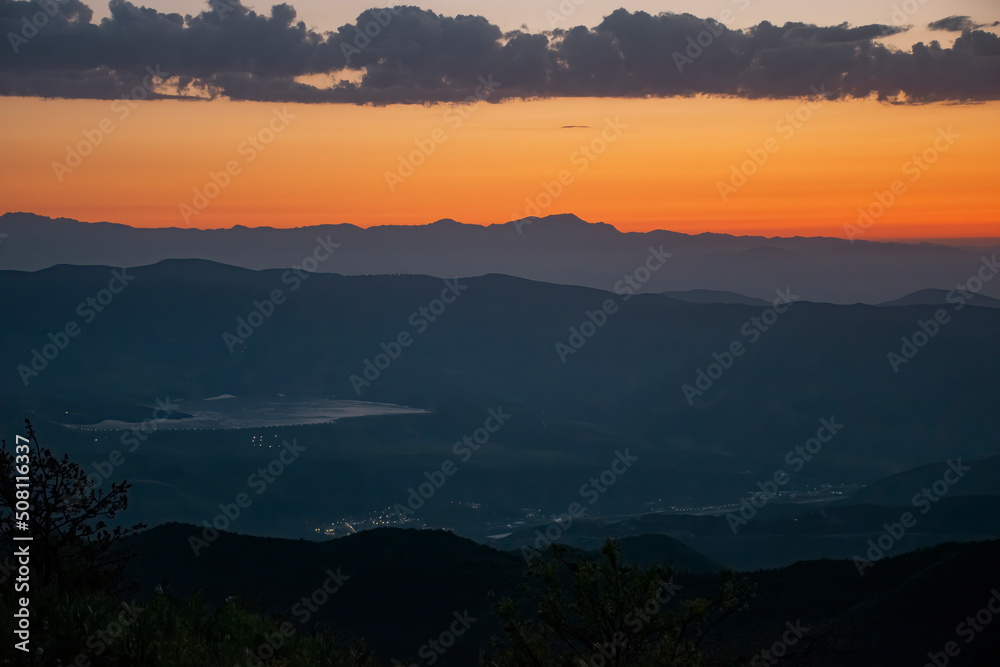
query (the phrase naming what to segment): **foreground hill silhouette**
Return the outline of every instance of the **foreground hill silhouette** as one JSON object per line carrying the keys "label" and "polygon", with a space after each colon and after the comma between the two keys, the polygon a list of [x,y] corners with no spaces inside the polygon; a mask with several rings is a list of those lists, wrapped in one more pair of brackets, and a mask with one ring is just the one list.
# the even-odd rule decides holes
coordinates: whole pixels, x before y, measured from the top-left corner
{"label": "foreground hill silhouette", "polygon": [[[993,622],[980,627],[982,632],[967,632],[978,624],[974,619],[995,597],[994,610],[1000,603],[995,566],[1000,554],[1000,541],[965,544],[948,544],[878,561],[860,577],[854,562],[826,560],[801,562],[786,568],[754,573],[759,593],[748,614],[733,617],[732,635],[747,637],[757,635],[759,647],[767,648],[789,619],[800,619],[822,638],[824,649],[808,654],[807,665],[932,665],[929,654],[937,655],[936,662],[952,665],[991,665],[1000,657],[1000,634],[994,624],[1000,619],[987,610]],[[942,653],[949,642],[954,642],[959,652],[956,658]]]}
{"label": "foreground hill silhouette", "polygon": [[[166,578],[172,591],[183,596],[199,588],[209,604],[220,605],[233,594],[252,607],[289,617],[288,609],[322,582],[326,569],[340,570],[351,577],[316,613],[315,621],[343,629],[347,636],[363,636],[379,656],[408,657],[427,637],[436,636],[453,611],[467,609],[479,619],[474,630],[446,655],[444,664],[475,664],[476,649],[497,625],[486,596],[513,594],[525,564],[519,557],[489,549],[445,532],[381,529],[322,543],[252,537],[224,533],[196,560],[191,554],[186,538],[196,527],[172,523],[143,532],[126,545],[138,553],[130,572],[146,592]],[[809,655],[809,665],[853,664],[868,665],[917,664],[955,638],[955,625],[984,607],[992,595],[1000,541],[944,545],[878,561],[861,576],[852,561],[825,560],[801,562],[787,568],[751,573],[758,592],[748,609],[712,631],[706,642],[718,661],[746,662],[780,638],[788,621],[810,628],[793,655]],[[962,643],[962,653],[953,665],[981,665],[1000,655],[1000,636],[990,627],[968,644]],[[674,577],[684,597],[710,594],[714,574],[682,572]],[[624,561],[635,558],[628,550],[644,539],[622,541]],[[667,563],[669,558],[656,559],[652,547],[639,560]]]}
{"label": "foreground hill silhouette", "polygon": [[[919,663],[926,656],[931,664],[988,665],[1000,655],[1000,637],[992,629],[1000,592],[994,583],[1000,541],[944,544],[900,556],[883,555],[882,539],[851,560],[800,561],[789,567],[734,576],[672,538],[643,534],[605,545],[599,552],[576,552],[556,545],[530,555],[536,566],[529,569],[521,557],[477,544],[446,531],[385,528],[358,533],[338,540],[307,541],[207,532],[200,525],[170,524],[124,536],[110,550],[103,567],[64,549],[76,543],[72,534],[55,541],[60,573],[78,573],[33,590],[33,619],[43,630],[34,664],[213,664],[208,654],[249,665],[294,655],[293,664],[375,667],[391,657],[416,658],[416,664],[513,664],[503,656],[510,641],[550,642],[556,628],[571,628],[576,642],[594,658],[593,643],[615,635],[615,627],[635,643],[650,641],[669,653],[675,636],[698,641],[691,659],[650,661],[650,650],[643,653],[643,664],[716,665],[753,663],[775,656],[815,665]],[[64,473],[50,466],[59,456],[38,447],[45,509],[59,502],[62,476],[86,474],[69,461]],[[692,636],[672,625],[681,619],[713,619],[703,633],[697,628]],[[570,613],[570,626],[552,624],[558,610],[577,609],[592,621],[583,623]],[[6,632],[15,624],[10,612],[15,603],[7,590],[0,598]],[[6,572],[13,572],[7,542],[0,552]],[[565,665],[570,656],[533,662],[545,666]],[[122,580],[111,563],[128,554]],[[55,537],[53,524],[39,524],[46,541]],[[4,448],[4,465],[10,472],[13,456]],[[974,462],[988,478],[989,462]],[[941,500],[961,504],[976,496]],[[136,594],[120,597],[123,584]],[[85,513],[87,496],[76,496]],[[622,622],[625,626],[605,627],[606,621]]]}
{"label": "foreground hill silhouette", "polygon": [[[254,537],[224,532],[196,557],[188,542],[191,535],[201,536],[199,527],[181,524],[168,524],[138,535],[125,546],[138,554],[127,572],[147,591],[167,580],[171,593],[184,598],[197,590],[211,605],[220,605],[232,595],[251,607],[289,618],[302,633],[316,626],[337,628],[344,639],[363,639],[381,655],[416,658],[418,649],[430,638],[439,636],[454,621],[453,614],[467,612],[478,620],[451,653],[450,664],[472,664],[498,626],[490,611],[489,592],[510,593],[520,580],[523,561],[515,555],[497,551],[444,531],[378,529],[337,540],[320,542]],[[303,603],[329,579],[335,579],[328,588],[338,588],[323,605],[316,604],[314,613]]]}

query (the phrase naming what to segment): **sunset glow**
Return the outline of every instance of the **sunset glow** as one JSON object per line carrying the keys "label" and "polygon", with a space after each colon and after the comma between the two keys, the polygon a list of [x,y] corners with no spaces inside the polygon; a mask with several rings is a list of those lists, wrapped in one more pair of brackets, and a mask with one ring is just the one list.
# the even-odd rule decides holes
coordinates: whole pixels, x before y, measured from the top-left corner
{"label": "sunset glow", "polygon": [[[587,220],[609,222],[625,232],[663,228],[688,233],[845,236],[844,225],[857,222],[859,207],[867,208],[899,178],[906,190],[866,231],[869,239],[997,236],[1000,225],[1000,198],[995,157],[1000,147],[999,103],[894,105],[865,101],[748,100],[699,97],[664,99],[558,99],[460,105],[395,105],[384,107],[223,102],[123,102],[7,98],[3,135],[6,157],[0,170],[0,194],[10,210],[150,227],[304,226],[318,224],[424,224],[445,216],[475,224],[501,223],[529,215],[572,212]],[[229,161],[238,162],[239,172],[212,199],[196,200],[195,190],[214,195],[210,174],[224,172]],[[290,118],[269,143],[268,125],[283,108]],[[617,119],[623,130],[609,143],[601,139],[603,128]],[[941,152],[934,148],[935,139],[950,128],[955,140]],[[99,144],[74,167],[68,146],[84,153],[99,138]],[[550,204],[547,192],[556,192],[561,171],[567,184]],[[925,168],[910,162],[927,151]],[[182,203],[197,212],[183,216]],[[246,140],[259,135],[257,149]]]}

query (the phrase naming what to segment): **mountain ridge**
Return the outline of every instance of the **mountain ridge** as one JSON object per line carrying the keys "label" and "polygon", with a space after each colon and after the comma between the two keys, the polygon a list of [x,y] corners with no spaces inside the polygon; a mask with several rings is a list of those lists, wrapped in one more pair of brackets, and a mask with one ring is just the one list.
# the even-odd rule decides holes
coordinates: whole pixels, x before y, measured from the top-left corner
{"label": "mountain ridge", "polygon": [[[520,519],[519,507],[564,511],[586,481],[627,448],[644,462],[596,506],[602,514],[636,512],[654,500],[661,506],[696,507],[737,502],[787,463],[786,454],[816,432],[819,418],[843,420],[848,429],[802,473],[824,483],[864,483],[925,463],[961,456],[972,459],[993,453],[997,360],[993,337],[1000,310],[966,308],[897,374],[885,357],[928,316],[924,307],[887,308],[795,302],[765,333],[751,327],[760,306],[683,303],[652,292],[630,299],[594,288],[546,283],[501,274],[458,280],[466,290],[433,321],[423,325],[418,310],[441,297],[444,281],[431,277],[310,275],[295,292],[281,280],[290,270],[255,271],[199,260],[172,260],[126,271],[136,279],[89,323],[77,306],[107,287],[112,268],[63,266],[42,272],[0,271],[0,310],[21,315],[0,353],[0,396],[25,398],[9,418],[21,420],[27,398],[101,399],[136,405],[169,396],[176,399],[234,394],[249,397],[288,395],[381,402],[429,410],[429,414],[338,421],[328,426],[265,430],[269,437],[296,438],[316,453],[314,465],[290,473],[301,480],[274,495],[274,502],[293,504],[295,487],[335,483],[337,511],[314,503],[305,509],[314,525],[400,503],[423,472],[456,455],[451,446],[499,406],[516,415],[488,449],[442,491],[442,498],[516,510],[496,518],[501,527]],[[153,480],[168,471],[156,461],[203,450],[214,457],[192,474],[240,483],[231,457],[264,455],[247,449],[241,432],[189,433],[163,430],[155,437],[168,451],[137,455],[129,464]],[[151,511],[204,512],[200,484],[191,481],[191,499],[152,486],[137,491]],[[68,407],[47,416],[53,438],[92,457],[91,447],[115,448],[119,438],[97,433],[103,445],[59,426]],[[287,299],[234,346],[228,338],[278,288]],[[710,386],[698,378],[737,341],[746,351]],[[573,334],[607,301],[618,306],[582,345]],[[371,366],[405,332],[413,342],[378,373]],[[81,332],[55,354],[53,347],[70,320]],[[92,424],[118,411],[94,406]],[[368,479],[367,503],[356,497],[359,479]],[[689,396],[684,387],[698,384],[701,395]],[[952,438],[935,437],[946,428]]]}
{"label": "mountain ridge", "polygon": [[[227,229],[137,228],[119,223],[90,223],[19,213],[0,215],[0,231],[7,234],[0,249],[0,269],[32,271],[60,264],[130,267],[150,265],[164,259],[198,258],[250,269],[305,267],[311,271],[349,275],[386,274],[421,274],[440,278],[500,274],[558,284],[569,284],[610,290],[628,274],[643,275],[642,292],[705,290],[728,291],[771,302],[776,289],[792,288],[806,300],[836,303],[882,303],[927,288],[951,290],[975,274],[983,256],[997,251],[991,248],[972,250],[943,245],[863,241],[855,243],[828,237],[762,237],[707,233],[692,235],[671,231],[623,232],[606,223],[589,223],[570,213],[482,226],[457,222],[446,218],[427,225],[385,225],[363,228],[347,223],[289,228],[235,226]],[[643,267],[653,249],[669,257],[653,272]],[[1000,298],[1000,281],[985,282],[983,294]]]}
{"label": "mountain ridge", "polygon": [[[237,223],[230,227],[201,228],[194,226],[140,227],[125,223],[99,220],[88,221],[65,217],[53,217],[26,211],[8,211],[0,215],[0,225],[5,219],[23,216],[53,222],[105,226],[141,231],[160,230],[178,230],[204,232],[221,232],[233,230],[257,230],[288,231],[312,229],[349,228],[360,230],[387,229],[408,229],[430,227],[442,223],[473,229],[484,229],[514,227],[526,221],[556,223],[567,221],[577,222],[584,226],[596,228],[609,228],[622,235],[668,234],[692,238],[758,239],[762,241],[781,240],[799,241],[816,240],[852,243],[846,239],[834,236],[814,235],[769,236],[750,234],[735,234],[709,231],[693,233],[681,232],[669,229],[657,228],[644,231],[622,231],[610,222],[586,220],[572,213],[558,213],[541,216],[533,216],[501,222],[481,223],[469,223],[446,217],[424,223],[370,225],[366,227],[347,222],[328,223],[287,227],[277,227],[268,225],[250,226]],[[956,237],[947,243],[924,240],[916,242],[870,239],[856,239],[853,243],[866,244],[909,246],[925,246],[937,248],[958,248],[957,242],[969,240]],[[999,249],[1000,245],[974,246],[990,250]]]}

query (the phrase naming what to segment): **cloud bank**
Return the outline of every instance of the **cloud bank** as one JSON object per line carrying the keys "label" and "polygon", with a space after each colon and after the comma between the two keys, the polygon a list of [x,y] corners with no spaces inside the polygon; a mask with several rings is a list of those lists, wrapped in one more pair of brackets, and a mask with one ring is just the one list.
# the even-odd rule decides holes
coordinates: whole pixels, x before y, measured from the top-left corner
{"label": "cloud bank", "polygon": [[927,27],[931,30],[955,32],[961,32],[986,27],[991,27],[1000,25],[1000,20],[991,24],[984,24],[976,22],[968,16],[953,15],[940,20],[929,23]]}
{"label": "cloud bank", "polygon": [[762,22],[746,30],[733,30],[716,21],[685,14],[615,11],[594,28],[580,26],[541,33],[505,32],[478,15],[445,16],[410,6],[370,10],[335,31],[323,33],[308,29],[289,4],[275,5],[267,15],[244,8],[239,0],[213,0],[196,16],[160,12],[120,0],[110,1],[110,17],[93,24],[91,9],[79,0],[0,0],[0,32],[7,43],[0,47],[0,95],[108,99],[127,96],[148,80],[149,68],[164,74],[151,97],[225,97],[237,100],[319,103],[385,104],[460,101],[474,95],[484,76],[500,83],[490,100],[563,96],[662,97],[708,94],[752,98],[784,98],[812,95],[812,88],[821,86],[831,98],[869,98],[907,102],[1000,100],[1000,38],[965,17],[950,17],[930,25],[936,29],[962,31],[952,48],[918,43],[908,52],[891,49],[876,40],[904,30],[890,25],[838,26]]}

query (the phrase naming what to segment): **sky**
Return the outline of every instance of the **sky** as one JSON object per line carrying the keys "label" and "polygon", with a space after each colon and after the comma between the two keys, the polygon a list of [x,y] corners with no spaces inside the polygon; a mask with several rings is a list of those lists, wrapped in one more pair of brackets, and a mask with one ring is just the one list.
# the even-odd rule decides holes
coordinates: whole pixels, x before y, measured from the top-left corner
{"label": "sky", "polygon": [[[134,225],[190,227],[423,224],[445,217],[476,224],[500,223],[532,215],[571,213],[632,232],[660,228],[690,233],[850,236],[852,229],[870,239],[1000,237],[1000,189],[996,188],[1000,140],[1000,40],[995,36],[1000,12],[993,2],[708,2],[631,2],[624,10],[600,0],[556,2],[435,2],[391,17],[368,44],[357,42],[350,26],[371,24],[366,3],[298,0],[293,11],[250,2],[222,16],[170,17],[165,12],[198,13],[198,1],[148,2],[146,11],[119,1],[110,9],[67,0],[64,15],[0,56],[1,134],[6,159],[0,163],[0,194],[6,210]],[[36,5],[1,0],[0,30],[8,35]],[[688,51],[687,36],[702,38],[705,47]],[[456,20],[460,12],[484,18]]]}
{"label": "sky", "polygon": [[[687,13],[719,20],[726,9],[733,11],[733,20],[724,22],[730,27],[745,28],[765,20],[773,22],[798,21],[822,25],[882,23],[893,24],[893,15],[905,16],[905,23],[916,27],[902,43],[911,44],[919,40],[942,39],[924,28],[927,23],[950,15],[966,15],[982,21],[998,19],[995,0],[913,0],[912,4],[899,0],[844,0],[837,2],[818,0],[632,0],[568,0],[566,5],[560,0],[440,0],[418,3],[422,8],[446,15],[475,14],[483,16],[507,31],[527,26],[532,32],[574,25],[597,26],[605,16],[622,7],[634,11]],[[358,15],[374,6],[369,0],[296,0],[291,2],[306,25],[322,30],[332,30],[354,20]],[[196,14],[204,9],[204,0],[148,0],[142,5],[166,12]],[[274,1],[247,1],[242,5],[267,14]],[[109,16],[107,4],[91,4],[96,19]],[[572,11],[561,9],[572,6]]]}

